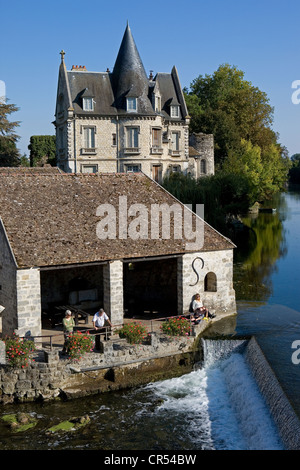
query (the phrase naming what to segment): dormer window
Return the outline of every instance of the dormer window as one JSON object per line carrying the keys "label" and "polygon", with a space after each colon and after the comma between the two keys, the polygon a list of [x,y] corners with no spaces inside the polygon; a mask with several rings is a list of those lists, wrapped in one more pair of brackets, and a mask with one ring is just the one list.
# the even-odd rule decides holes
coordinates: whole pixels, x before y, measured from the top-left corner
{"label": "dormer window", "polygon": [[83,97],[83,110],[86,111],[93,111],[94,109],[94,102],[92,97]]}
{"label": "dormer window", "polygon": [[128,97],[126,100],[126,110],[129,112],[137,112],[137,98],[133,97]]}
{"label": "dormer window", "polygon": [[155,111],[157,112],[161,112],[161,97],[159,95],[155,95]]}
{"label": "dormer window", "polygon": [[170,116],[173,118],[179,118],[180,116],[179,110],[179,106],[177,105],[171,105],[170,110]]}

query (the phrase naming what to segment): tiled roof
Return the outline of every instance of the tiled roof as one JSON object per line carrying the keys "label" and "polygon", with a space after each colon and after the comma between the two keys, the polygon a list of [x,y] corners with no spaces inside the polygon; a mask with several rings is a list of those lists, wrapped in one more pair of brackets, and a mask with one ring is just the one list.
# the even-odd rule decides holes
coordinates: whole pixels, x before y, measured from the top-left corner
{"label": "tiled roof", "polygon": [[[111,204],[118,209],[120,196],[126,196],[128,207],[136,203],[144,204],[150,209],[150,205],[166,203],[170,205],[178,201],[144,174],[96,174],[92,175],[78,174],[48,174],[17,172],[10,174],[0,174],[0,215],[16,260],[19,267],[66,265],[70,264],[98,262],[106,260],[179,254],[187,251],[184,240],[168,239],[153,239],[135,240],[129,239],[100,240],[96,234],[97,223],[102,219],[95,214],[100,204]],[[234,247],[232,243],[205,223],[205,231],[203,251],[230,249]]]}
{"label": "tiled roof", "polygon": [[61,171],[58,167],[53,167],[50,165],[45,165],[47,166],[39,167],[21,167],[23,166],[17,167],[0,167],[0,174],[3,175],[8,175],[29,174],[27,175],[34,174],[40,174],[38,175],[47,174],[58,174],[62,173],[62,169]]}

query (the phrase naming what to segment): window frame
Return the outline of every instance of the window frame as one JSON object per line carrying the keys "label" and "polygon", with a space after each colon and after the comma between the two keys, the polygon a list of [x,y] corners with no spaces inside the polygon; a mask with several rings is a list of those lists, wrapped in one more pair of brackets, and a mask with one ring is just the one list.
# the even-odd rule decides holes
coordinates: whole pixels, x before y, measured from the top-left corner
{"label": "window frame", "polygon": [[[127,112],[134,113],[138,112],[137,111],[137,98],[135,97],[127,97],[126,100],[126,108]],[[134,105],[132,108],[130,103],[134,103]]]}
{"label": "window frame", "polygon": [[[94,111],[94,101],[92,97],[83,97],[82,100],[83,100],[82,103],[83,111],[90,112]],[[92,105],[90,106],[86,106],[87,102],[88,102]]]}
{"label": "window frame", "polygon": [[[139,147],[139,127],[137,126],[130,126],[126,127],[126,148],[129,149],[138,149]],[[130,144],[134,144],[135,145],[130,145]]]}
{"label": "window frame", "polygon": [[170,114],[171,118],[180,118],[180,109],[179,111],[180,106],[178,105],[171,105],[170,108]]}
{"label": "window frame", "polygon": [[[95,126],[84,126],[83,129],[83,146],[85,150],[94,150],[96,147],[95,143],[96,145],[95,139],[96,131]],[[88,132],[88,137],[86,134],[88,130],[89,132],[90,130],[91,134],[90,136]],[[94,145],[87,145],[85,144],[90,144],[93,143]],[[90,139],[90,143],[89,141]]]}

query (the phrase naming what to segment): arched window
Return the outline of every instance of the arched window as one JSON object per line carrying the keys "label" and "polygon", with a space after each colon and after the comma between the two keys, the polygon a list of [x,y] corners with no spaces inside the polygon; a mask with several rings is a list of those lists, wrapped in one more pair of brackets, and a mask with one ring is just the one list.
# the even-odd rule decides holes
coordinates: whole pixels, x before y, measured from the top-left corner
{"label": "arched window", "polygon": [[201,159],[200,164],[200,173],[202,174],[206,174],[207,170],[206,169],[206,161],[205,159]]}
{"label": "arched window", "polygon": [[204,291],[209,292],[216,292],[217,290],[217,278],[214,272],[208,272],[204,279]]}

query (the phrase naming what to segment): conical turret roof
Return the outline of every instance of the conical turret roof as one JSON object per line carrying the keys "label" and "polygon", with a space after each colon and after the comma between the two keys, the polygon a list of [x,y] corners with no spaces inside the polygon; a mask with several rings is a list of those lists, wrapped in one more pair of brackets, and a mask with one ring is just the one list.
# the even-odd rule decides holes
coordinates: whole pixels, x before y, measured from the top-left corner
{"label": "conical turret roof", "polygon": [[127,25],[118,54],[111,76],[115,99],[115,106],[118,108],[124,108],[125,98],[131,96],[131,97],[135,96],[139,101],[139,111],[143,113],[153,114],[153,110],[148,98],[149,82],[140,56],[131,32],[129,25]]}

